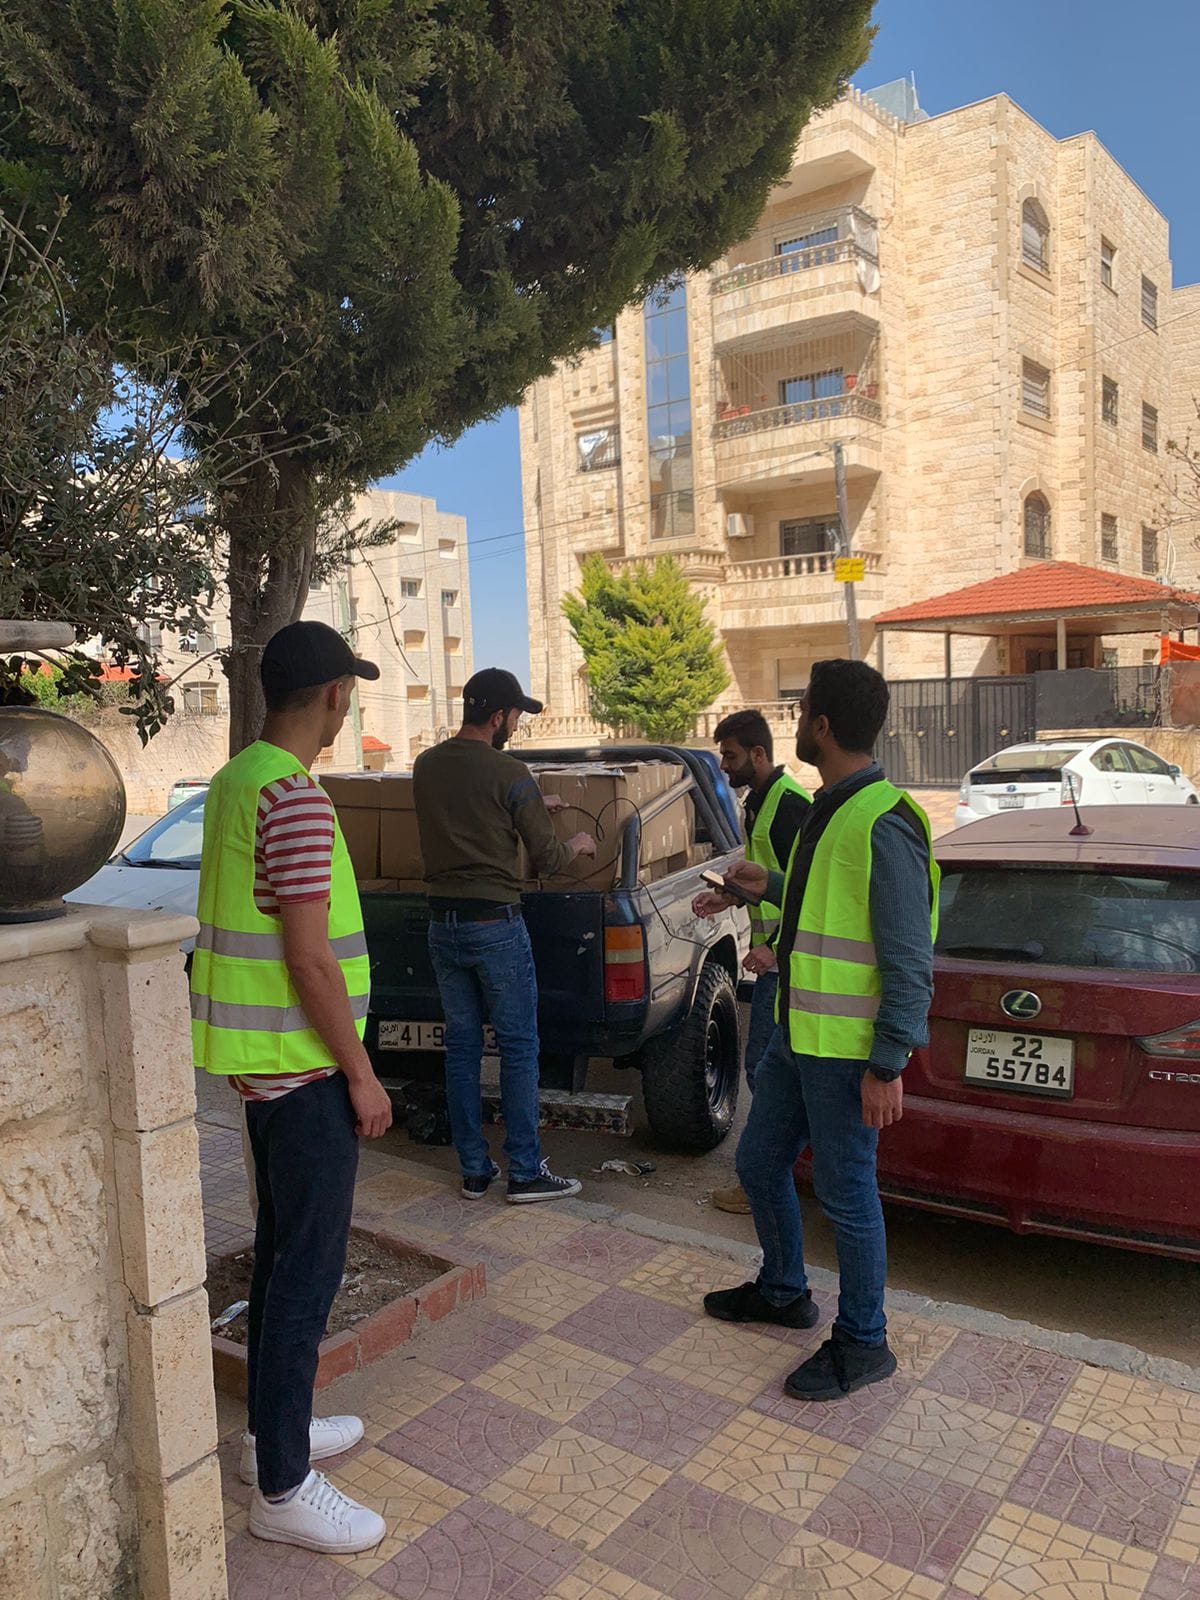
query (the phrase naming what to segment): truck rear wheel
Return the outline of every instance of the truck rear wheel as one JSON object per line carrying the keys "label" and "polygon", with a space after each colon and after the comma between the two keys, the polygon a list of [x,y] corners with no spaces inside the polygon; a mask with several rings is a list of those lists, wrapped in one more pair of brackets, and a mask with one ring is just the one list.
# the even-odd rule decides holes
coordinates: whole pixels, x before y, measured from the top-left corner
{"label": "truck rear wheel", "polygon": [[641,1056],[644,1101],[651,1132],[663,1146],[700,1153],[714,1148],[729,1132],[736,1108],[741,1067],[739,1019],[735,987],[726,968],[711,960],[702,969],[691,1010],[682,1025],[664,1037],[646,1043]]}

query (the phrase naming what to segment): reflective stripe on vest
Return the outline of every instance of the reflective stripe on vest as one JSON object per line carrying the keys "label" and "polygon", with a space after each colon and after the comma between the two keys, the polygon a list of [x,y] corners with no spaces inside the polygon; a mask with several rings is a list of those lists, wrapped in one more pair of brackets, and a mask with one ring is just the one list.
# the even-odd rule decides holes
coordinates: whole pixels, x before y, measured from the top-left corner
{"label": "reflective stripe on vest", "polygon": [[[771,832],[783,795],[794,792],[806,800],[812,799],[805,789],[785,772],[773,784],[756,816],[747,841],[746,858],[774,872],[781,872],[785,865],[777,858],[771,839]],[[772,941],[778,933],[782,915],[780,906],[764,901],[758,906],[749,908],[752,947]]]}
{"label": "reflective stripe on vest", "polygon": [[789,956],[787,1012],[789,1042],[795,1054],[865,1061],[870,1056],[882,985],[873,938],[869,905],[873,827],[881,817],[901,804],[908,806],[921,823],[928,849],[932,933],[936,935],[939,870],[933,858],[931,830],[924,812],[906,795],[885,780],[866,785],[845,801],[831,819],[816,846],[805,889],[794,946]]}
{"label": "reflective stripe on vest", "polygon": [[[193,957],[191,978],[193,1055],[197,1066],[215,1074],[296,1074],[334,1065],[330,1049],[309,1023],[286,965],[279,918],[260,912],[254,902],[256,828],[261,790],[266,784],[306,771],[292,755],[261,741],[245,749],[213,778],[204,801],[204,834],[197,913],[201,926]],[[331,947],[342,972],[359,1038],[363,1036],[369,1000],[369,967],[361,908],[349,856],[335,816],[328,926]]]}

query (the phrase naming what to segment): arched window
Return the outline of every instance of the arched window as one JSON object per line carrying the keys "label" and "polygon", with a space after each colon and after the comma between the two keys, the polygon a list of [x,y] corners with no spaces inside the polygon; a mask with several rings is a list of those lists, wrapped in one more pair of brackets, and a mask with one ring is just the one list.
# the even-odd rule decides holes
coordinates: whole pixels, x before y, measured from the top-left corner
{"label": "arched window", "polygon": [[1050,227],[1045,211],[1035,199],[1026,199],[1022,206],[1022,256],[1026,265],[1044,274],[1049,272],[1049,247]]}
{"label": "arched window", "polygon": [[1038,559],[1048,559],[1051,551],[1050,538],[1050,507],[1044,496],[1034,491],[1025,497],[1024,504],[1023,524],[1024,528],[1024,556]]}

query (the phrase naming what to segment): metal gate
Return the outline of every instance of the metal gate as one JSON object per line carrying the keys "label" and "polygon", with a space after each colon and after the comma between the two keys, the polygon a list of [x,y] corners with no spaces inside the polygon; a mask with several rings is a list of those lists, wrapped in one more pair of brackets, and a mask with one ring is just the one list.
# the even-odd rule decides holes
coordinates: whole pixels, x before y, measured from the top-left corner
{"label": "metal gate", "polygon": [[1035,701],[1032,675],[898,681],[892,683],[889,717],[877,751],[891,781],[908,786],[957,786],[968,769],[999,748],[1035,736]]}

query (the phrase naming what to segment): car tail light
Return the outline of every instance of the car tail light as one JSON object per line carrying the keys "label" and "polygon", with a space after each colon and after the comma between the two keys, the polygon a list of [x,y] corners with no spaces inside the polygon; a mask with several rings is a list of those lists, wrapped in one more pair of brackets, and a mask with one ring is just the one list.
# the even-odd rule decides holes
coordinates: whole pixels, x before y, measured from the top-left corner
{"label": "car tail light", "polygon": [[1200,1020],[1178,1029],[1152,1036],[1138,1038],[1136,1042],[1142,1050],[1153,1056],[1175,1059],[1200,1059]]}
{"label": "car tail light", "polygon": [[609,1002],[626,1002],[644,1000],[646,989],[644,932],[640,925],[633,926],[607,927],[604,931],[604,947],[605,999]]}
{"label": "car tail light", "polygon": [[1064,773],[1061,778],[1060,795],[1060,806],[1071,806],[1076,798],[1073,788],[1073,782],[1070,776]]}
{"label": "car tail light", "polygon": [[970,800],[971,784],[971,778],[969,774],[963,778],[960,785],[959,794],[959,803],[963,805],[968,804]]}

